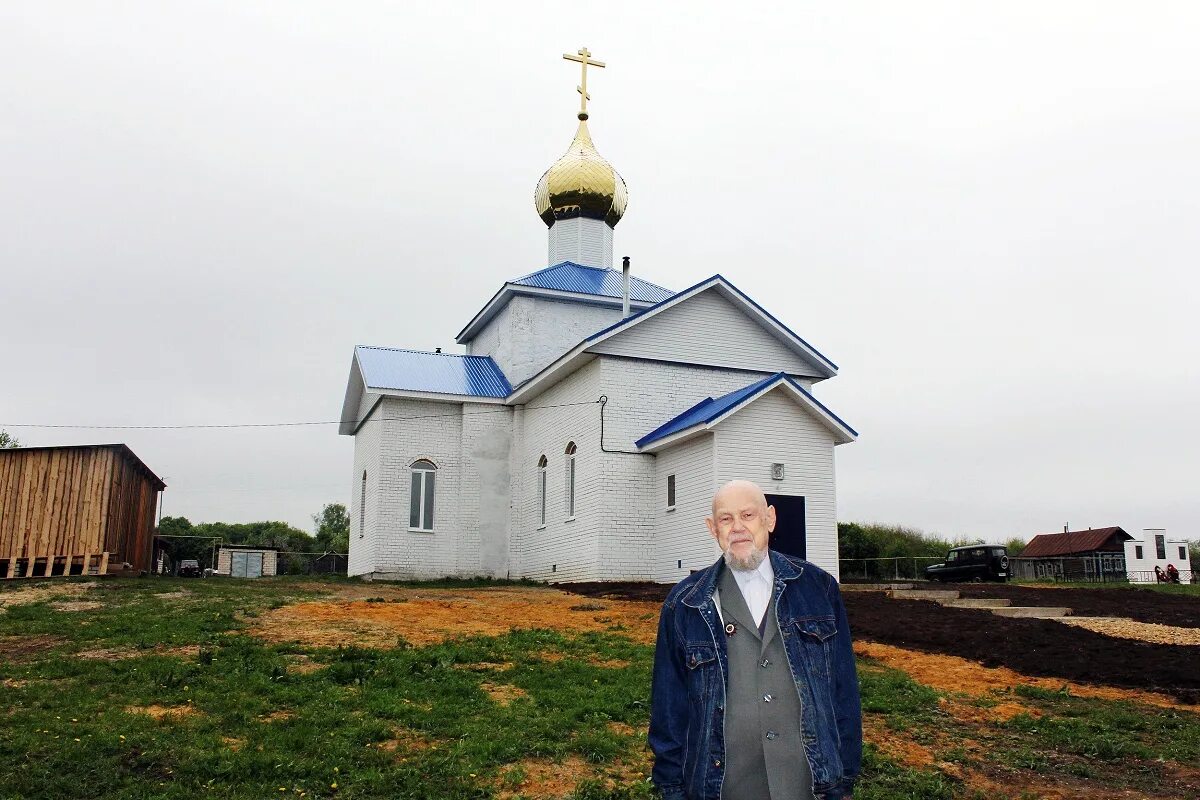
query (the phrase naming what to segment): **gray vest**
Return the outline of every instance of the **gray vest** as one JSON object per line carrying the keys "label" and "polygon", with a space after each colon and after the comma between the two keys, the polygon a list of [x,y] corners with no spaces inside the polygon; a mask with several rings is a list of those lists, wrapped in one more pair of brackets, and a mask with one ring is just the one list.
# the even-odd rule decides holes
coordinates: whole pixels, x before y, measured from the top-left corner
{"label": "gray vest", "polygon": [[812,800],[812,778],[801,735],[801,701],[789,668],[775,612],[774,592],[765,614],[761,634],[729,568],[722,564],[718,587],[722,615],[725,625],[736,625],[736,633],[726,636],[729,673],[724,727],[725,731],[726,763],[721,795],[724,800]]}

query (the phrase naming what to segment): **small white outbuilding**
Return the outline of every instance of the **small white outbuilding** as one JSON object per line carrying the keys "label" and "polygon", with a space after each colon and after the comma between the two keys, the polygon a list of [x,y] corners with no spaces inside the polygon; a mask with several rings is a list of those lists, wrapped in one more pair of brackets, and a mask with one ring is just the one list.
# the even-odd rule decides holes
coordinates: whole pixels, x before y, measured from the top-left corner
{"label": "small white outbuilding", "polygon": [[218,550],[216,574],[232,577],[255,578],[273,576],[277,575],[277,552],[276,548],[229,545],[221,545]]}
{"label": "small white outbuilding", "polygon": [[1179,572],[1181,582],[1190,582],[1193,575],[1187,540],[1168,537],[1165,529],[1151,528],[1143,530],[1142,540],[1134,539],[1124,542],[1128,580],[1132,583],[1156,583],[1155,566],[1164,571],[1172,564]]}

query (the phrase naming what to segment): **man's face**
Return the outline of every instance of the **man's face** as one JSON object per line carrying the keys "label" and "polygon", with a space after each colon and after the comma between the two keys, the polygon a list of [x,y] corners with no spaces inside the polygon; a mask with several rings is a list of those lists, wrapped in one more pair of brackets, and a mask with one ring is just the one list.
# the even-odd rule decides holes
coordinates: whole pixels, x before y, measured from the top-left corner
{"label": "man's face", "polygon": [[769,537],[776,524],[775,508],[767,505],[761,490],[752,484],[740,482],[725,485],[713,499],[713,516],[705,519],[711,534],[725,554],[727,562],[733,569],[747,570],[756,568],[766,554]]}

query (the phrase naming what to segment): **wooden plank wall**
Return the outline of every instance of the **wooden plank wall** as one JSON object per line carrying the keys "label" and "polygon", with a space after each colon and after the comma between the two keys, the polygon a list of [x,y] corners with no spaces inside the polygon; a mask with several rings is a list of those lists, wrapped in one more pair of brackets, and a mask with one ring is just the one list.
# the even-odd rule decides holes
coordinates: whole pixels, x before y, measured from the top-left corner
{"label": "wooden plank wall", "polygon": [[117,564],[128,562],[136,569],[150,569],[156,490],[150,480],[123,451],[112,447],[83,446],[40,450],[0,450],[0,559],[33,559],[75,554],[111,552],[110,560]]}
{"label": "wooden plank wall", "polygon": [[0,451],[0,558],[39,558],[70,553],[97,552],[101,551],[104,500],[107,488],[106,472],[113,455],[112,451],[96,447],[23,451],[19,450]]}
{"label": "wooden plank wall", "polygon": [[134,570],[148,570],[151,564],[154,518],[157,502],[157,492],[147,476],[128,458],[122,453],[117,455],[112,466],[108,521],[105,530],[105,550],[114,554],[114,558],[129,563]]}

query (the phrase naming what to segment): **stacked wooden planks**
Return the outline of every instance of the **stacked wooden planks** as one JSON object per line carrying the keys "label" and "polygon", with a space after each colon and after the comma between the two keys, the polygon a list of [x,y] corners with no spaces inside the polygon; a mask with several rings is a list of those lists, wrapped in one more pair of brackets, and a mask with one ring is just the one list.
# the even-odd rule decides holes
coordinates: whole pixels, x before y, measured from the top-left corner
{"label": "stacked wooden planks", "polygon": [[0,568],[0,577],[71,574],[73,563],[85,574],[95,568],[94,557],[107,566],[109,555],[119,563],[129,563],[133,569],[149,569],[152,545],[154,509],[162,484],[123,444],[0,450]]}

